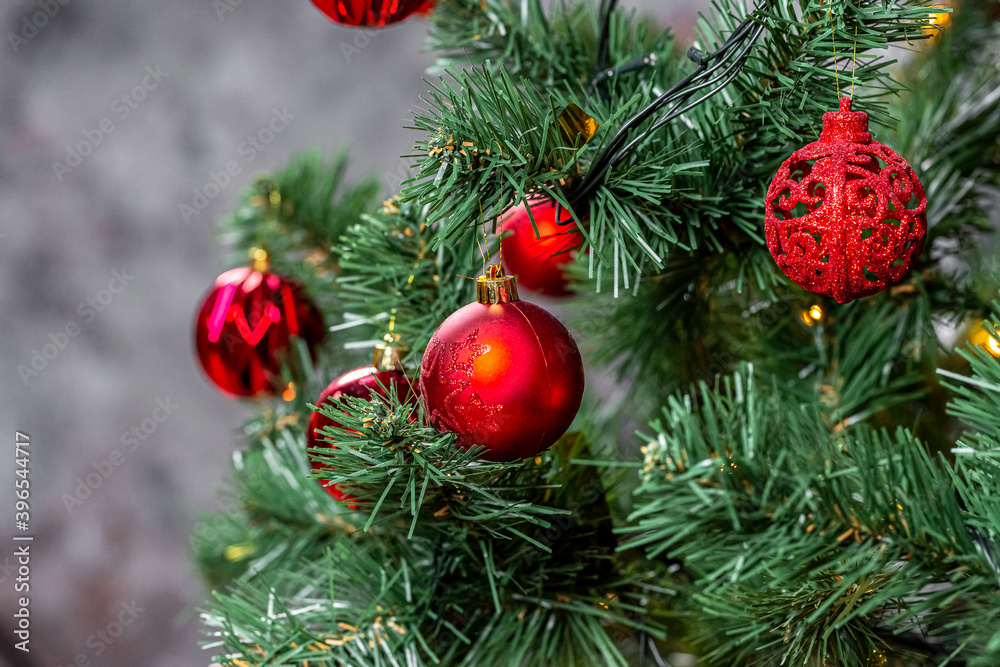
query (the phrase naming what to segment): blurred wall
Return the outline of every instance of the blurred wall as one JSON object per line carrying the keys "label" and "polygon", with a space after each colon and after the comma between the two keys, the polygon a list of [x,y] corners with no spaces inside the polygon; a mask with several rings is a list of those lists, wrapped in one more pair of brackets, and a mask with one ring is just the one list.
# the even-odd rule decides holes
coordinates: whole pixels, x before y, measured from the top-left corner
{"label": "blurred wall", "polygon": [[[228,211],[256,171],[280,168],[295,150],[351,143],[354,176],[377,170],[386,173],[386,194],[399,183],[400,159],[417,137],[404,128],[427,85],[421,79],[433,56],[420,52],[426,27],[419,19],[368,34],[328,23],[307,1],[221,0],[7,0],[0,9],[0,284],[0,436],[6,444],[0,457],[0,536],[0,644],[11,654],[16,568],[12,535],[31,535],[31,652],[0,664],[54,666],[191,667],[210,663],[202,649],[196,607],[205,592],[189,558],[188,537],[196,513],[213,507],[234,450],[242,446],[237,429],[253,408],[221,397],[200,375],[190,343],[193,308],[222,267],[223,249],[214,240],[214,220]],[[12,523],[15,429],[30,435],[31,518],[28,531],[16,532]],[[627,1],[622,4],[658,14],[666,24],[691,26],[691,4]],[[268,145],[240,145],[272,122],[283,128]],[[230,161],[238,163],[240,174],[217,190],[210,185]],[[196,207],[195,196],[207,188],[207,208],[185,220],[180,204]]]}

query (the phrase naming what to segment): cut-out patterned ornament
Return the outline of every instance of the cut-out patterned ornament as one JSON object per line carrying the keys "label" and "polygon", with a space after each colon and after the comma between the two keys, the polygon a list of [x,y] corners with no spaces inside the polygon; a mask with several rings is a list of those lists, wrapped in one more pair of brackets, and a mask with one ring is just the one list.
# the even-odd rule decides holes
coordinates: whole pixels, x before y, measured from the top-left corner
{"label": "cut-out patterned ornament", "polygon": [[870,138],[867,113],[851,111],[851,98],[840,99],[840,111],[824,113],[820,139],[798,150],[782,164],[767,190],[765,205],[765,232],[767,245],[778,266],[793,282],[813,293],[830,296],[842,304],[869,295],[902,281],[922,249],[926,233],[926,198],[920,182],[910,165],[894,150]]}
{"label": "cut-out patterned ornament", "polygon": [[424,354],[420,376],[420,391],[432,426],[458,434],[457,444],[464,448],[474,445],[486,446],[483,458],[493,461],[511,461],[535,456],[555,443],[569,427],[580,406],[584,385],[584,375],[580,353],[571,335],[558,320],[542,308],[519,300],[514,277],[504,275],[500,265],[491,265],[488,275],[477,280],[477,302],[464,306],[447,318],[433,335]]}

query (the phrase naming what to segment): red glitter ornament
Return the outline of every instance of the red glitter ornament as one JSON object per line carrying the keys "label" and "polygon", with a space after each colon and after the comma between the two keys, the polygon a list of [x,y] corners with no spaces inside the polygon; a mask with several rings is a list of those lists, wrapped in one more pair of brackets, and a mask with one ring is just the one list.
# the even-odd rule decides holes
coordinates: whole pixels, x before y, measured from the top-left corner
{"label": "red glitter ornament", "polygon": [[565,218],[567,224],[559,224],[556,218],[556,205],[546,200],[531,204],[531,212],[538,230],[537,236],[527,209],[524,204],[517,207],[503,222],[502,256],[505,269],[517,277],[519,286],[551,296],[569,295],[568,282],[564,276],[564,267],[572,261],[576,251],[583,243],[583,237],[572,220],[560,206],[560,212]]}
{"label": "red glitter ornament", "polygon": [[296,282],[277,275],[246,267],[231,270],[219,276],[197,314],[195,336],[198,357],[206,374],[224,392],[232,396],[247,397],[278,394],[282,391],[280,354],[289,348],[291,336],[301,337],[313,352],[325,336],[325,330],[321,315]]}
{"label": "red glitter ornament", "polygon": [[[374,394],[386,396],[386,390],[392,391],[405,402],[412,404],[416,402],[416,392],[399,364],[398,348],[389,348],[381,345],[376,352],[375,365],[358,368],[335,379],[320,395],[315,404],[319,408],[329,401],[346,396],[368,399]],[[317,411],[311,415],[307,433],[307,442],[310,449],[327,447],[336,448],[317,434],[318,430],[328,427],[341,427],[341,424]],[[352,500],[356,497],[346,493],[337,485],[326,485],[327,480],[320,480],[327,492],[337,501]],[[311,466],[314,471],[329,470],[333,468],[311,459]],[[392,350],[391,354],[386,354],[386,350]]]}
{"label": "red glitter ornament", "polygon": [[781,165],[768,190],[765,203],[765,233],[769,250],[784,274],[807,291],[832,297],[842,304],[875,293],[904,279],[922,249],[926,232],[926,197],[917,175],[899,154],[870,137],[867,113],[851,111],[851,100],[845,97],[840,99],[840,111],[824,113],[820,139],[798,150]]}
{"label": "red glitter ornament", "polygon": [[312,0],[313,4],[329,18],[339,24],[355,27],[379,27],[394,23],[405,19],[414,13],[429,13],[434,4],[432,0]]}
{"label": "red glitter ornament", "polygon": [[582,361],[575,341],[559,321],[540,307],[518,300],[514,278],[504,275],[499,265],[492,265],[489,278],[480,277],[477,283],[479,301],[461,308],[446,319],[431,338],[424,356],[420,376],[420,388],[432,427],[457,433],[459,446],[483,445],[487,448],[482,457],[494,461],[511,461],[534,456],[552,445],[569,427],[579,408],[584,386]]}

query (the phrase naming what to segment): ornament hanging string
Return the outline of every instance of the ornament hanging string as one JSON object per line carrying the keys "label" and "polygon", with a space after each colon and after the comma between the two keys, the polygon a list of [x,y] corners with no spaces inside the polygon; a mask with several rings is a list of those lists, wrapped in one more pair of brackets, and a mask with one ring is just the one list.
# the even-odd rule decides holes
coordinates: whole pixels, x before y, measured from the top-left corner
{"label": "ornament hanging string", "polygon": [[[488,257],[489,245],[485,221],[485,215],[482,206],[481,198],[478,200],[481,220],[483,241],[479,246],[483,261],[483,275],[488,275]],[[500,177],[500,198],[503,202],[503,175],[502,170],[498,170]],[[494,142],[498,147],[501,162],[503,159],[503,152],[502,147],[495,139]],[[503,256],[502,243],[499,250],[499,261],[498,263],[502,265]],[[493,233],[496,234],[496,221],[494,217],[493,229]],[[472,279],[471,277],[465,276],[458,274],[458,277]]]}
{"label": "ornament hanging string", "polygon": [[599,15],[601,26],[596,57],[596,68],[598,71],[607,69],[609,53],[609,37],[611,16],[615,10],[618,0],[602,0]]}
{"label": "ornament hanging string", "polygon": [[[503,195],[503,173],[501,169],[499,173],[500,179],[500,200],[504,202]],[[503,265],[503,246],[501,242],[499,249],[499,264]],[[503,159],[503,151],[501,146],[498,141],[494,140],[494,142],[498,146],[501,162]],[[494,217],[494,224],[493,229],[495,235],[496,233],[496,220]],[[481,200],[480,202],[481,215],[482,217]]]}
{"label": "ornament hanging string", "polygon": [[487,260],[488,240],[486,230],[485,220],[480,197],[479,202],[479,206],[481,217],[483,240],[483,245],[480,245],[480,250],[483,261],[483,269],[484,275],[487,271],[488,258]]}
{"label": "ornament hanging string", "polygon": [[858,25],[860,22],[860,17],[862,0],[858,0],[858,15],[856,18],[854,35],[853,56],[851,90],[850,96],[853,101],[853,96],[855,84],[857,59],[857,45]]}
{"label": "ornament hanging string", "polygon": [[[840,96],[839,83],[839,69],[837,63],[837,58],[835,32],[835,27],[832,12],[832,2],[828,6],[828,10],[831,33],[831,39],[833,46],[833,67],[835,76],[835,80],[837,95],[838,100]],[[852,93],[853,91],[853,83],[852,85]]]}
{"label": "ornament hanging string", "polygon": [[[488,275],[488,263],[487,250],[489,249],[485,221],[485,216],[482,208],[481,197],[479,201],[479,206],[481,219],[483,239],[482,243],[477,243],[483,260],[483,275]],[[456,277],[472,280],[476,280],[475,278],[461,274],[456,274]],[[502,187],[502,179],[501,181],[501,189]]]}

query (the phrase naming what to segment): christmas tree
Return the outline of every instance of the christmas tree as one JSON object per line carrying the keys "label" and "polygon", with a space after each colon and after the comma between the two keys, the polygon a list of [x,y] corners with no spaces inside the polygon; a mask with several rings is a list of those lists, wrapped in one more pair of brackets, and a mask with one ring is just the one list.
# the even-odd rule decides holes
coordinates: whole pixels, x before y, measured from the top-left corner
{"label": "christmas tree", "polygon": [[[1000,306],[997,302],[995,189],[1000,185],[1000,25],[996,3],[966,0],[952,10],[921,1],[717,2],[690,45],[610,1],[440,0],[436,2],[315,2],[337,22],[375,27],[424,11],[438,69],[416,117],[411,175],[389,201],[380,202],[378,181],[344,183],[346,155],[298,154],[282,171],[248,184],[222,233],[240,270],[223,274],[203,312],[198,348],[207,373],[231,394],[264,397],[235,461],[222,512],[203,518],[193,541],[197,560],[215,591],[202,612],[216,665],[505,666],[702,664],[709,665],[1000,665]],[[592,378],[583,402],[582,360]]]}

